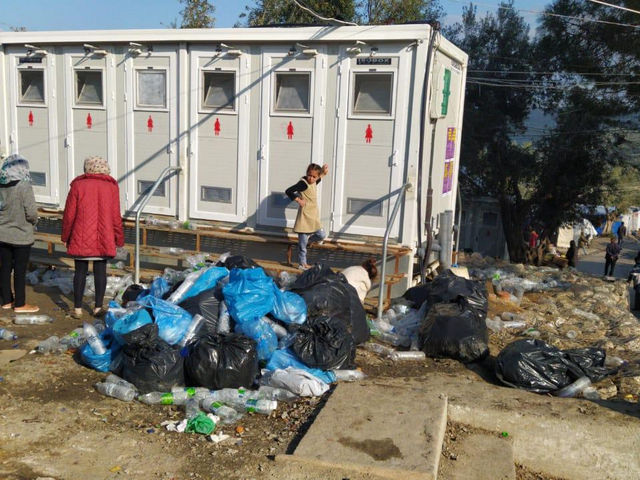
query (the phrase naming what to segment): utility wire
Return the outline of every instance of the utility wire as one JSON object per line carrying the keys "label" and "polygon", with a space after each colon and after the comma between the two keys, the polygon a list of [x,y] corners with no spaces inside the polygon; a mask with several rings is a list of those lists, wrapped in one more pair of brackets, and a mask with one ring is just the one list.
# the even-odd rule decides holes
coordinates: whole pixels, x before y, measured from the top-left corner
{"label": "utility wire", "polygon": [[595,3],[614,8],[638,14],[640,14],[640,11],[639,11],[624,7],[608,3],[598,0],[588,0],[590,1],[594,3]]}
{"label": "utility wire", "polygon": [[526,71],[498,70],[490,70],[468,69],[467,72],[472,73],[489,73],[512,74],[520,74],[543,75],[568,75],[591,76],[640,76],[640,73],[607,73],[585,72],[550,71],[548,72]]}
{"label": "utility wire", "polygon": [[[518,11],[521,12],[530,13],[547,16],[577,20],[581,22],[589,22],[633,28],[634,29],[640,28],[640,26],[636,25],[613,22],[595,19],[591,19],[583,17],[579,17],[557,14],[549,12],[537,11],[516,8],[504,6],[500,6],[476,2],[473,2],[474,5],[479,5],[497,9]],[[469,2],[462,0],[447,0],[451,2],[466,4]]]}
{"label": "utility wire", "polygon": [[321,20],[328,22],[332,22],[343,25],[352,26],[359,26],[353,22],[344,21],[333,18],[324,17],[320,15],[311,9],[303,5],[297,0],[292,1],[301,9],[306,11],[313,16]]}

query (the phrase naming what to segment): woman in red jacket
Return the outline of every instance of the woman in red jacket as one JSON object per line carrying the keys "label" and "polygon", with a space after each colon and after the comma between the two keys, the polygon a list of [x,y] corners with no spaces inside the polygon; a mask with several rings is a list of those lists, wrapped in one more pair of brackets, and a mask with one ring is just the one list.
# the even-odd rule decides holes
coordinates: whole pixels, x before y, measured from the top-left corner
{"label": "woman in red jacket", "polygon": [[66,203],[63,220],[62,241],[67,245],[67,253],[75,258],[74,295],[74,311],[71,315],[78,319],[82,317],[82,302],[89,265],[89,261],[93,261],[93,267],[95,282],[95,302],[94,315],[99,315],[105,312],[102,308],[107,282],[107,260],[116,256],[116,248],[124,246],[124,234],[120,211],[119,190],[117,182],[110,174],[108,163],[99,156],[85,158],[84,167],[85,174],[73,180]]}

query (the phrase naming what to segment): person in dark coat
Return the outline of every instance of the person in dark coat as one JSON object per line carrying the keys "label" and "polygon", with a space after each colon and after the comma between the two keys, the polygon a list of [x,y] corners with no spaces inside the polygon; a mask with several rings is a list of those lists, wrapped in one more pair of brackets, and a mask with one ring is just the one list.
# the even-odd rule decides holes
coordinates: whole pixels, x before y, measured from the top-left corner
{"label": "person in dark coat", "polygon": [[621,222],[621,224],[618,229],[617,236],[618,234],[618,243],[621,247],[624,243],[624,239],[627,233],[627,228],[624,223],[625,222]]}
{"label": "person in dark coat", "polygon": [[570,241],[570,246],[566,253],[566,258],[568,261],[568,266],[570,267],[577,268],[578,260],[578,250],[576,246],[576,244],[574,240]]}
{"label": "person in dark coat", "polygon": [[617,261],[619,257],[621,250],[621,246],[616,243],[615,237],[611,237],[610,243],[606,246],[605,263],[605,269],[604,276],[613,276],[614,269]]}

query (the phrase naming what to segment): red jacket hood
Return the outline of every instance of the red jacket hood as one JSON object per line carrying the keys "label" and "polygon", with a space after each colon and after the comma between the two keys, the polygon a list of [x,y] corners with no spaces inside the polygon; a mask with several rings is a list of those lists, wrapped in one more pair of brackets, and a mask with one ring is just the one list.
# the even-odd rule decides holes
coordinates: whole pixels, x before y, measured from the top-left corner
{"label": "red jacket hood", "polygon": [[117,180],[109,175],[103,174],[84,174],[75,178],[71,183],[72,185],[77,182],[84,180],[91,179],[99,180],[109,182],[117,186],[118,186]]}

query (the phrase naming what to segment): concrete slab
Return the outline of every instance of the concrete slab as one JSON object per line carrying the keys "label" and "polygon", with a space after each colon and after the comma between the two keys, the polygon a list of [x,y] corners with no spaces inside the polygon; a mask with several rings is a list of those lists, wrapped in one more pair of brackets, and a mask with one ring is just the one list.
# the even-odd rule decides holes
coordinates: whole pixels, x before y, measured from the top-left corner
{"label": "concrete slab", "polygon": [[279,456],[277,461],[305,464],[316,469],[352,471],[350,478],[374,478],[430,480],[436,479],[447,419],[447,396],[431,392],[416,392],[402,385],[379,385],[367,382],[342,384],[337,387],[292,456]]}
{"label": "concrete slab", "polygon": [[452,480],[516,480],[516,473],[511,444],[508,439],[495,436],[473,434],[462,441],[459,448],[461,452],[458,456],[451,476]]}

